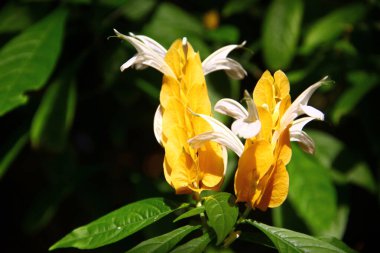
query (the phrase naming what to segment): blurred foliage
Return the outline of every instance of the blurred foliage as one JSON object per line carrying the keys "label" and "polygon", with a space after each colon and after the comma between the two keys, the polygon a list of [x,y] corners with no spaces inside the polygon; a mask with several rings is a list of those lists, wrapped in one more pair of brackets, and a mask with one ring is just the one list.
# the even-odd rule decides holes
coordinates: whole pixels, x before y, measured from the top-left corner
{"label": "blurred foliage", "polygon": [[[335,82],[313,96],[311,104],[327,113],[325,121],[310,123],[309,131],[317,146],[314,157],[303,153],[295,146],[292,161],[289,167],[290,179],[289,198],[283,206],[264,213],[256,210],[251,217],[267,223],[324,238],[333,235],[360,252],[371,252],[378,247],[376,231],[379,226],[380,139],[377,108],[380,74],[380,21],[379,17],[380,3],[374,0],[356,1],[225,0],[193,1],[84,0],[46,1],[19,0],[0,2],[0,191],[2,203],[0,223],[4,231],[1,240],[1,252],[44,252],[56,241],[71,230],[127,203],[149,197],[166,196],[183,200],[187,196],[176,196],[163,179],[162,169],[163,149],[155,142],[152,125],[161,83],[161,75],[153,70],[119,72],[119,67],[136,52],[133,48],[113,37],[113,28],[125,33],[145,34],[167,47],[176,39],[186,36],[203,60],[216,49],[227,44],[248,41],[244,49],[233,53],[233,57],[243,64],[249,75],[241,82],[230,80],[221,72],[206,77],[212,103],[223,97],[241,99],[244,88],[251,91],[263,71],[283,69],[290,79],[293,97],[309,85],[327,75]],[[135,246],[140,241],[174,229],[176,225],[158,224],[113,245],[94,250],[94,252],[123,252]],[[244,237],[225,252],[244,252]],[[232,191],[231,181],[227,179],[224,188]],[[258,248],[258,252],[268,252],[268,248]],[[206,252],[214,252],[215,248],[209,248]]]}

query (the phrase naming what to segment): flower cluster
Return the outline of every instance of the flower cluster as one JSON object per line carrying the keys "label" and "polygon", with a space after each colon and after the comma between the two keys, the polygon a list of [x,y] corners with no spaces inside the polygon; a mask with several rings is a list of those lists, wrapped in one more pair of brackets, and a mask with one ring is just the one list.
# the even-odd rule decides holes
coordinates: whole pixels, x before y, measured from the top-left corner
{"label": "flower cluster", "polygon": [[290,95],[290,87],[288,79],[282,71],[275,72],[273,76],[266,70],[256,85],[252,95],[245,91],[244,96],[246,108],[233,99],[225,98],[215,104],[214,110],[235,119],[230,129],[213,117],[205,79],[205,75],[218,70],[223,70],[233,79],[243,79],[247,73],[240,64],[227,56],[232,51],[245,45],[230,45],[217,50],[202,62],[186,38],[174,42],[168,50],[149,37],[131,34],[127,36],[115,31],[116,35],[132,44],[138,53],[121,66],[122,71],[130,67],[141,69],[150,66],[160,71],[163,75],[160,102],[154,118],[154,132],[157,140],[166,151],[163,165],[165,178],[178,194],[198,193],[204,190],[218,190],[223,181],[227,163],[227,147],[240,156],[234,182],[236,201],[248,203],[251,207],[263,210],[281,205],[287,197],[289,185],[289,178],[286,168],[292,154],[290,142],[295,140],[308,153],[314,153],[314,141],[301,129],[313,119],[324,120],[324,114],[315,108],[308,105],[309,98],[324,82],[326,78],[310,86],[292,103]]}

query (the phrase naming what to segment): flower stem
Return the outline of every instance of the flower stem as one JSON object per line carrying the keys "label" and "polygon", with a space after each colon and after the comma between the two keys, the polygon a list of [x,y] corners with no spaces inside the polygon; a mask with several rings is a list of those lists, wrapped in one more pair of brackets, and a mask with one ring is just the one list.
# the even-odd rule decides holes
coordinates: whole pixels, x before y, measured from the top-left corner
{"label": "flower stem", "polygon": [[[203,212],[199,214],[200,216],[201,221],[202,229],[203,234],[205,234],[208,230],[207,220],[204,212]],[[200,194],[197,192],[195,192],[194,195],[194,199],[197,201],[196,206],[197,207],[203,206],[202,205],[202,201],[200,197]]]}
{"label": "flower stem", "polygon": [[244,221],[249,214],[252,209],[251,206],[247,205],[245,211],[243,213],[240,217],[238,221],[237,220],[237,224],[239,224]]}
{"label": "flower stem", "polygon": [[[202,227],[202,231],[204,235],[207,232],[208,228],[206,217],[204,212],[202,212],[201,214],[200,212],[200,216]],[[196,207],[198,207],[202,206],[202,204],[201,200],[199,200],[196,205]]]}
{"label": "flower stem", "polygon": [[[238,239],[242,232],[243,231],[235,230],[236,226],[235,226],[234,230],[232,230],[228,236],[224,241],[223,247],[226,248],[227,248],[237,239]],[[249,214],[252,209],[251,206],[247,205],[246,204],[246,208],[243,213],[240,217],[236,223],[237,224],[239,224],[243,222]]]}

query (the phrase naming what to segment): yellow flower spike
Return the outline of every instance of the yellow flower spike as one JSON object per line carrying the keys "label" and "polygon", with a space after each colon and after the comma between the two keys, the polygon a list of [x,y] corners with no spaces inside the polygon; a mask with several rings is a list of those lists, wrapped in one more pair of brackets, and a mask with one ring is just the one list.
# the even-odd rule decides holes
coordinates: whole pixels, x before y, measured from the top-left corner
{"label": "yellow flower spike", "polygon": [[[154,118],[154,133],[157,140],[165,149],[164,165],[164,174],[167,181],[175,190],[177,194],[199,192],[205,189],[218,190],[223,181],[227,163],[227,152],[225,147],[215,142],[206,141],[195,147],[190,145],[188,141],[196,135],[212,130],[210,124],[195,114],[206,115],[211,118],[211,106],[205,80],[205,75],[223,69],[231,78],[241,79],[248,74],[239,63],[228,57],[230,52],[243,46],[244,42],[239,45],[229,45],[219,49],[201,62],[199,54],[195,52],[186,38],[174,42],[168,51],[153,39],[143,35],[124,35],[114,30],[118,38],[128,41],[138,52],[121,66],[122,71],[131,67],[138,69],[143,69],[147,67],[152,67],[163,73],[163,78],[160,96],[160,105],[157,109]],[[238,144],[236,150],[242,149]]]}
{"label": "yellow flower spike", "polygon": [[178,194],[207,189],[212,189],[216,190],[222,182],[224,176],[223,151],[221,146],[215,143],[209,143],[197,149],[190,147],[187,141],[192,137],[203,132],[212,130],[208,123],[193,115],[189,111],[195,111],[207,115],[211,115],[211,105],[209,99],[206,85],[199,54],[195,53],[188,42],[176,40],[168,50],[165,60],[178,78],[164,77],[160,98],[161,104],[163,110],[162,125],[162,143],[165,149],[165,174],[167,181],[171,184]]}
{"label": "yellow flower spike", "polygon": [[[288,195],[289,185],[289,176],[285,166],[290,162],[292,154],[290,141],[299,142],[302,148],[307,152],[311,153],[315,150],[313,141],[302,129],[306,124],[315,119],[323,120],[323,113],[311,106],[307,105],[309,99],[315,90],[325,82],[325,78],[310,86],[292,103],[289,93],[290,87],[288,79],[282,71],[276,71],[273,77],[269,71],[265,71],[254,89],[252,99],[245,95],[244,99],[250,101],[249,105],[257,111],[260,128],[252,128],[251,133],[245,125],[241,124],[241,129],[233,128],[234,124],[242,122],[251,123],[250,115],[244,107],[234,100],[226,98],[218,101],[215,107],[216,111],[230,116],[235,119],[231,130],[222,127],[205,116],[199,115],[213,126],[213,132],[203,133],[191,139],[192,146],[196,146],[205,141],[211,140],[226,146],[235,152],[240,157],[235,177],[235,193],[237,197],[237,201],[249,203],[252,208],[257,208],[264,211],[268,208],[276,207],[282,204]],[[243,151],[232,137],[234,133],[241,137],[247,136]],[[297,118],[305,113],[309,116]]]}

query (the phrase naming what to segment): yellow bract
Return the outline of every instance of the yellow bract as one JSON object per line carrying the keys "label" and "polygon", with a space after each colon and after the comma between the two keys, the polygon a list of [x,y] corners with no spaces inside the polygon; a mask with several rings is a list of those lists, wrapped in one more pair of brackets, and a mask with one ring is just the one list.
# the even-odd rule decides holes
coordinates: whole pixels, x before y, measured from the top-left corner
{"label": "yellow bract", "polygon": [[253,97],[261,123],[261,129],[258,135],[250,139],[246,140],[244,152],[240,158],[237,171],[235,175],[235,191],[238,201],[250,203],[253,208],[258,208],[265,211],[268,207],[276,207],[282,204],[288,195],[289,179],[288,174],[285,166],[289,163],[291,156],[289,126],[280,126],[281,119],[287,109],[291,104],[289,92],[290,88],[289,82],[286,76],[282,71],[276,71],[273,77],[267,70],[259,80],[253,92]]}
{"label": "yellow bract", "polygon": [[193,115],[192,112],[211,115],[211,106],[208,94],[199,54],[195,52],[189,43],[178,40],[172,44],[165,57],[165,61],[171,68],[175,74],[176,78],[164,75],[162,87],[160,95],[160,102],[162,109],[162,144],[165,150],[164,167],[165,178],[170,185],[175,189],[177,194],[199,192],[206,189],[218,190],[223,180],[224,174],[224,165],[222,152],[222,148],[219,144],[210,142],[198,149],[194,149],[188,145],[188,140],[194,136],[211,130],[209,124],[200,118]]}

